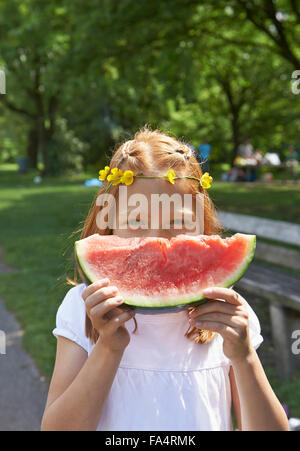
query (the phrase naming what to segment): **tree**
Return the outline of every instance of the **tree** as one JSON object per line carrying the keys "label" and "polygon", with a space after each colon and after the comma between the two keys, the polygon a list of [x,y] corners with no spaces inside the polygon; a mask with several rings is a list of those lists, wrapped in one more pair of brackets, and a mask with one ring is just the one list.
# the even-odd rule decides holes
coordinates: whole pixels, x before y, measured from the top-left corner
{"label": "tree", "polygon": [[[48,146],[53,136],[55,129],[55,121],[68,61],[68,22],[66,18],[66,11],[62,8],[57,7],[57,2],[46,4],[40,0],[26,0],[22,3],[13,0],[10,2],[0,1],[0,46],[1,58],[4,62],[7,80],[7,94],[0,97],[3,104],[9,110],[22,116],[28,124],[28,139],[27,150],[31,167],[36,167],[38,153],[42,156],[44,164],[44,172],[47,173],[48,167]],[[58,29],[63,30],[59,34]]]}
{"label": "tree", "polygon": [[[6,2],[0,0],[0,58],[6,67],[8,84],[7,95],[0,97],[6,112],[3,121],[8,119],[8,111],[23,121],[28,134],[28,153],[34,167],[37,154],[43,157],[45,173],[64,164],[69,159],[58,155],[70,152],[69,161],[77,151],[87,164],[98,164],[104,160],[116,143],[129,136],[145,123],[162,128],[195,143],[209,139],[213,146],[212,158],[216,161],[233,161],[240,140],[251,136],[257,146],[283,146],[286,138],[295,142],[298,121],[297,104],[291,97],[289,79],[291,67],[299,57],[297,5],[291,1],[277,0],[272,8],[267,1],[219,1],[176,0],[172,3],[165,1],[104,0],[101,5],[95,0],[56,0],[47,4],[39,0],[30,0]],[[256,5],[257,17],[250,19]]]}
{"label": "tree", "polygon": [[295,0],[288,0],[275,2],[274,0],[265,0],[261,1],[253,0],[237,0],[239,10],[245,13],[248,21],[261,33],[267,37],[274,46],[276,52],[290,63],[295,69],[299,69],[300,65],[300,58],[295,48],[300,44],[299,34],[300,28],[300,14],[299,3]]}

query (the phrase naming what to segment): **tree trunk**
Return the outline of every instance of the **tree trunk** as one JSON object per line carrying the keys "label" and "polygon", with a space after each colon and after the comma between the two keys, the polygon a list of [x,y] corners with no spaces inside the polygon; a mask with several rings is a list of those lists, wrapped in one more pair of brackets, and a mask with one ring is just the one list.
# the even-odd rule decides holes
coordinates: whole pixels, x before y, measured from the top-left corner
{"label": "tree trunk", "polygon": [[42,158],[43,164],[42,176],[52,175],[51,163],[49,153],[49,145],[51,141],[53,138],[54,130],[54,126],[49,129],[46,128],[43,121],[41,121],[39,129],[39,135],[38,133],[39,141],[38,147],[39,149],[39,154],[40,154]]}
{"label": "tree trunk", "polygon": [[49,156],[49,144],[53,138],[55,130],[55,121],[57,108],[58,104],[58,100],[57,96],[52,96],[49,101],[48,108],[46,109],[47,113],[46,114],[49,121],[49,125],[47,128],[45,125],[45,118],[42,112],[43,110],[41,101],[39,101],[39,109],[41,113],[39,124],[39,134],[38,132],[39,140],[39,151],[42,158],[43,163],[44,167],[42,173],[43,176],[48,175],[51,170],[51,164]]}
{"label": "tree trunk", "polygon": [[51,140],[53,136],[54,130],[54,126],[50,129],[46,129],[44,125],[44,121],[45,120],[41,119],[35,123],[29,131],[28,135],[27,150],[27,156],[29,160],[29,168],[37,169],[38,157],[40,154],[44,167],[42,173],[43,176],[47,175],[49,171],[48,145]]}
{"label": "tree trunk", "polygon": [[29,167],[33,169],[37,169],[38,155],[38,131],[36,126],[32,126],[29,131],[28,133],[27,148],[27,155],[29,162]]}
{"label": "tree trunk", "polygon": [[236,93],[234,98],[234,92],[232,88],[232,81],[227,77],[222,77],[218,76],[217,79],[222,87],[226,96],[228,102],[231,119],[230,119],[232,135],[232,148],[230,162],[232,167],[234,159],[237,155],[238,147],[241,143],[240,130],[240,111],[243,104],[243,94],[241,91],[237,97]]}
{"label": "tree trunk", "polygon": [[240,133],[239,118],[239,110],[235,110],[231,111],[232,116],[231,120],[232,136],[232,144],[231,163],[231,167],[233,164],[234,160],[237,156],[238,148],[241,143]]}

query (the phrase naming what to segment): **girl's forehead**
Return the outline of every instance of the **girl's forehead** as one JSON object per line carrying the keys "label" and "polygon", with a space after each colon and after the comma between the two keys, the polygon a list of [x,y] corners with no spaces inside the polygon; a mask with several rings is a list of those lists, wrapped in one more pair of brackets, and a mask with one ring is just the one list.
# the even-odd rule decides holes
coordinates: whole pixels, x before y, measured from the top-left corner
{"label": "girl's forehead", "polygon": [[143,194],[149,196],[152,194],[163,194],[163,193],[171,195],[177,193],[181,195],[192,192],[189,185],[188,181],[185,179],[176,179],[174,184],[170,183],[168,180],[156,178],[152,179],[141,179],[143,178],[138,179],[136,178],[132,184],[127,187],[128,195],[133,194]]}

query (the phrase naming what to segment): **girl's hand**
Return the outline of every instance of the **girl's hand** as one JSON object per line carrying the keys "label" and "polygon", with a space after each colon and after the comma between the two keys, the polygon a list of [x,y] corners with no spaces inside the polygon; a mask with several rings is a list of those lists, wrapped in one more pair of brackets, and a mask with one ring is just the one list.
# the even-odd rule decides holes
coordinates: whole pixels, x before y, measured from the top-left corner
{"label": "girl's hand", "polygon": [[197,326],[201,329],[218,332],[223,338],[223,349],[224,353],[231,361],[243,359],[253,351],[250,341],[249,335],[248,314],[246,307],[238,293],[231,289],[216,287],[212,287],[203,291],[205,297],[214,299],[195,308],[190,314],[190,322],[191,326]]}
{"label": "girl's hand", "polygon": [[132,318],[135,313],[133,312],[123,311],[117,308],[122,304],[123,299],[119,294],[118,289],[114,286],[109,285],[109,279],[103,279],[95,282],[84,289],[82,296],[85,302],[86,310],[87,314],[91,321],[94,328],[98,331],[102,344],[111,351],[123,351],[130,341],[130,336],[125,326],[125,322]]}

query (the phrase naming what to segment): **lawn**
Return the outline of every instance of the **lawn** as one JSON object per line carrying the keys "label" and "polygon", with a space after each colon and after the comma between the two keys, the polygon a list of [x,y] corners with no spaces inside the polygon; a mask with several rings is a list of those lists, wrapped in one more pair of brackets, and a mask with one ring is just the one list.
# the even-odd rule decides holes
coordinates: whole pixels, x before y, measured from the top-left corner
{"label": "lawn", "polygon": [[279,184],[249,183],[214,182],[209,192],[217,208],[225,211],[252,215],[267,218],[292,222],[300,224],[300,184]]}
{"label": "lawn", "polygon": [[74,239],[77,235],[72,233],[78,229],[88,210],[96,189],[83,186],[82,180],[74,178],[44,181],[42,186],[32,183],[33,175],[17,175],[12,171],[0,171],[0,230],[2,238],[0,242],[4,249],[3,258],[6,264],[15,268],[16,272],[0,275],[0,294],[9,309],[15,312],[17,317],[25,331],[24,338],[24,346],[31,354],[44,375],[49,377],[52,370],[55,345],[55,340],[50,333],[55,324],[55,314],[58,306],[69,287],[65,283],[66,275],[72,276],[73,259],[72,261]]}
{"label": "lawn", "polygon": [[[1,237],[0,242],[4,250],[3,258],[6,264],[15,268],[14,272],[0,275],[0,295],[9,309],[14,312],[24,331],[23,343],[25,348],[34,358],[42,374],[49,378],[52,372],[54,362],[56,341],[51,332],[55,325],[55,314],[62,299],[69,287],[65,282],[66,275],[72,276],[74,240],[78,237],[78,230],[86,215],[97,189],[83,186],[83,181],[87,175],[66,178],[46,179],[39,185],[33,184],[34,173],[23,175],[16,173],[14,165],[0,167],[0,227]],[[216,182],[211,192],[218,208],[230,210],[235,206],[236,210],[263,216],[264,210],[268,216],[286,220],[295,220],[298,211],[298,223],[299,219],[300,192],[293,187],[251,186],[251,190],[244,185],[221,183]],[[299,378],[283,383],[273,376],[272,368],[268,368],[276,392],[282,401],[290,405],[294,416],[300,416]],[[267,203],[269,208],[265,209]]]}

